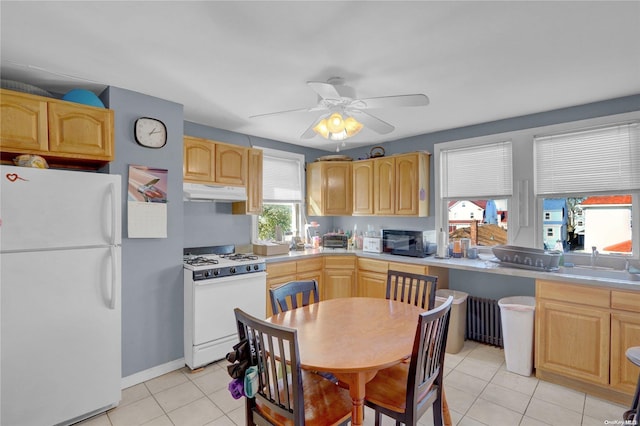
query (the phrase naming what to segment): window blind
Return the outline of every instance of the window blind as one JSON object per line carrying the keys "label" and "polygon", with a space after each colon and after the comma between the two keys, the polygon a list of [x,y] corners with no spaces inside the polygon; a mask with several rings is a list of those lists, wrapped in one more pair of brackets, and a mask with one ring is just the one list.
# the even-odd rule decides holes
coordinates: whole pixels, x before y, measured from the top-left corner
{"label": "window blind", "polygon": [[304,159],[303,155],[263,148],[263,201],[268,202],[302,202],[303,197],[302,184],[302,178]]}
{"label": "window blind", "polygon": [[444,150],[440,152],[441,177],[441,197],[447,199],[474,198],[495,198],[512,195],[513,190],[512,177],[512,145],[510,141],[501,142],[463,148]]}
{"label": "window blind", "polygon": [[623,191],[640,189],[640,126],[638,122],[634,122],[574,132],[534,138],[534,172],[535,190],[537,195],[584,193],[603,191]]}

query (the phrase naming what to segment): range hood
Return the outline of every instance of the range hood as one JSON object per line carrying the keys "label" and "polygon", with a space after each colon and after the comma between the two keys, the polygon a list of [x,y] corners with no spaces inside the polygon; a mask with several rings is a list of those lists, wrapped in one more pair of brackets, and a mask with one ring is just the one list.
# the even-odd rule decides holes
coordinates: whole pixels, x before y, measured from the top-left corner
{"label": "range hood", "polygon": [[229,202],[236,201],[246,201],[247,199],[246,187],[232,186],[227,186],[211,185],[188,183],[184,183],[183,186],[184,199],[190,201],[225,201]]}

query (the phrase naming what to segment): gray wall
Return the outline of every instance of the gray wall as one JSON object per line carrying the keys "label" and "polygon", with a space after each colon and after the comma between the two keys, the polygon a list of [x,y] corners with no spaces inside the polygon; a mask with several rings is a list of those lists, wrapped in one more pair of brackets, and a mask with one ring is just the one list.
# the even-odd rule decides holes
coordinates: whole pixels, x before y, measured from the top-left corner
{"label": "gray wall", "polygon": [[[122,263],[122,377],[127,376],[183,357],[183,277],[182,258],[183,236],[182,169],[183,124],[183,105],[110,86],[104,94],[105,105],[114,110],[115,160],[109,164],[109,173],[122,175],[123,213]],[[167,238],[157,238],[133,239],[127,238],[127,185],[129,164],[168,169]],[[161,149],[143,148],[136,143],[133,134],[134,121],[142,115],[157,118],[165,123],[168,133],[168,144]]]}

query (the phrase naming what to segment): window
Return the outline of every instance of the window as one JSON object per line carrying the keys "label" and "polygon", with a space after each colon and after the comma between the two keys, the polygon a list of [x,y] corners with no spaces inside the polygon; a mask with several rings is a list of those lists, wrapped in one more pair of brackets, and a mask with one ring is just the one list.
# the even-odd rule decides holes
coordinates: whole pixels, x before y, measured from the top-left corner
{"label": "window", "polygon": [[444,149],[440,151],[440,195],[443,205],[443,229],[449,229],[449,241],[461,238],[471,238],[472,244],[489,246],[507,244],[508,224],[508,200],[512,193],[512,149],[510,141],[460,148]]}
{"label": "window", "polygon": [[558,241],[554,242],[543,236],[544,248],[561,248],[566,251],[591,253],[593,246],[601,253],[632,255],[639,241],[633,241],[632,220],[638,209],[638,194],[640,190],[640,131],[638,121],[588,129],[547,136],[534,137],[534,183],[536,195],[545,213],[543,217],[543,228],[552,225],[558,230]]}
{"label": "window", "polygon": [[279,237],[276,231],[281,230],[283,239],[290,240],[292,236],[302,234],[302,214],[304,171],[304,155],[265,148],[261,148],[263,152],[263,212],[255,219],[253,234],[253,239],[270,240]]}

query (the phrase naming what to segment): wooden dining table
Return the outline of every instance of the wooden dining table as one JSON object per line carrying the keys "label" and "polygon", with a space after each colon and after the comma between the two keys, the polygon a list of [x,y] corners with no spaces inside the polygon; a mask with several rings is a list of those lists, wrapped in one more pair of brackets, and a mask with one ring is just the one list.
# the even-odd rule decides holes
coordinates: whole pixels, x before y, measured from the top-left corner
{"label": "wooden dining table", "polygon": [[[348,385],[353,404],[352,417],[352,425],[359,425],[363,424],[364,410],[365,386],[376,374],[380,370],[406,361],[410,358],[419,315],[424,309],[409,304],[380,298],[349,297],[333,299],[317,302],[304,307],[279,313],[267,319],[271,323],[297,329],[301,368],[315,371],[332,373],[342,382]],[[446,420],[449,415],[443,396],[443,414]]]}

